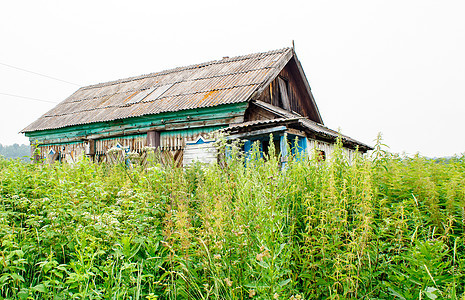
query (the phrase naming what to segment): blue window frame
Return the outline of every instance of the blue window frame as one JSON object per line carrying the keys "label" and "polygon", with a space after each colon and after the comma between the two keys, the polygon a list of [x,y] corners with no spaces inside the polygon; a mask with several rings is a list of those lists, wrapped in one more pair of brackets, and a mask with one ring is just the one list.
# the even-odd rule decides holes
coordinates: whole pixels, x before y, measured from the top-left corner
{"label": "blue window frame", "polygon": [[[288,153],[289,149],[292,156],[293,155],[296,160],[300,160],[306,157],[307,147],[307,141],[306,137],[299,136],[291,134],[282,134],[278,135],[273,135],[273,141],[277,155],[281,155],[283,166],[284,166],[287,160]],[[245,139],[243,149],[246,156],[246,161],[251,159],[251,153],[253,144],[258,142],[259,145],[260,157],[263,158],[270,154],[268,154],[268,148],[270,144],[270,139],[268,135],[266,136],[257,136],[249,139]]]}

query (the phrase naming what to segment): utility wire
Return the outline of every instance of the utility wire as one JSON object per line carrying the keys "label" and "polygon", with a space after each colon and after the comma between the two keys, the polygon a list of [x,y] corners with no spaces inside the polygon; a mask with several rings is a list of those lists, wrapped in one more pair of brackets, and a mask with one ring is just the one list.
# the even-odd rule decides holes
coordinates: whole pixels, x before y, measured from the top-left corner
{"label": "utility wire", "polygon": [[55,102],[47,100],[46,100],[35,98],[23,96],[16,95],[5,93],[0,92],[0,95],[4,95],[14,97],[27,99],[37,101],[51,103],[57,104],[59,102]]}
{"label": "utility wire", "polygon": [[67,81],[61,79],[46,75],[36,72],[27,70],[22,68],[16,67],[8,64],[2,63],[0,61],[0,64],[5,66],[19,70],[37,75],[51,79],[59,81],[73,85],[81,87],[83,85],[81,85]]}

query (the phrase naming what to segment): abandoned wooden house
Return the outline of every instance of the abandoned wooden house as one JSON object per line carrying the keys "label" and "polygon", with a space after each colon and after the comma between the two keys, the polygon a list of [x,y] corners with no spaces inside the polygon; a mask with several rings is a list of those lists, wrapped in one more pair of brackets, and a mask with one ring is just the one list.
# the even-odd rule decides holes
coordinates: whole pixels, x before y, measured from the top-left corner
{"label": "abandoned wooden house", "polygon": [[50,161],[74,161],[85,154],[96,161],[107,161],[111,148],[122,147],[131,152],[140,154],[150,147],[154,147],[173,159],[179,165],[186,165],[195,160],[210,162],[216,159],[209,134],[223,129],[230,139],[237,138],[243,140],[246,153],[255,141],[259,141],[264,151],[270,143],[269,138],[271,133],[278,151],[284,154],[287,148],[283,142],[285,134],[290,142],[297,138],[300,151],[315,149],[322,158],[331,154],[336,138],[340,136],[346,153],[350,156],[357,149],[363,154],[372,147],[325,127],[304,72],[293,48],[277,50],[223,59],[109,82],[82,87],[22,131],[39,150],[42,157]]}

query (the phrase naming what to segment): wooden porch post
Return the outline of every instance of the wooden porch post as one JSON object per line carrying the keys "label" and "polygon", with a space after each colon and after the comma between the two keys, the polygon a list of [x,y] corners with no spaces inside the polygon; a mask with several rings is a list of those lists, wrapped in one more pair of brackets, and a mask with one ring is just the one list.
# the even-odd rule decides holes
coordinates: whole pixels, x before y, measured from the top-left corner
{"label": "wooden porch post", "polygon": [[280,145],[281,157],[282,169],[284,169],[286,168],[286,164],[288,160],[288,145],[287,136],[285,132],[284,134],[280,136]]}
{"label": "wooden porch post", "polygon": [[148,131],[147,134],[147,139],[146,137],[148,147],[154,147],[156,151],[157,150],[159,149],[161,145],[160,140],[160,132],[158,131]]}

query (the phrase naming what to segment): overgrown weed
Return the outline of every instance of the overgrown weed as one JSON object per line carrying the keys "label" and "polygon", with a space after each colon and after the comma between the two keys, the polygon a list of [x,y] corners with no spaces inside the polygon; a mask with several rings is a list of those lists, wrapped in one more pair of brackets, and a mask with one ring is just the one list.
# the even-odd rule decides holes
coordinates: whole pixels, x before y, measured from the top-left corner
{"label": "overgrown weed", "polygon": [[62,164],[49,165],[0,160],[0,296],[9,299],[325,299],[465,299],[464,215],[465,207],[465,160],[463,156],[445,161],[436,161],[417,156],[409,159],[385,152],[379,138],[375,154],[371,159],[357,155],[349,165],[339,143],[329,163],[289,155],[284,169],[272,142],[267,155],[262,156],[256,144],[247,160],[239,151],[238,145],[226,146],[222,163],[208,166],[194,165],[188,168],[162,167],[154,160],[144,168],[135,164],[131,169],[122,163],[113,165],[95,164],[85,159],[73,166]]}

